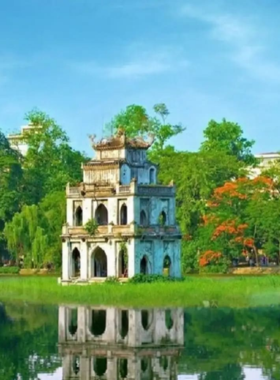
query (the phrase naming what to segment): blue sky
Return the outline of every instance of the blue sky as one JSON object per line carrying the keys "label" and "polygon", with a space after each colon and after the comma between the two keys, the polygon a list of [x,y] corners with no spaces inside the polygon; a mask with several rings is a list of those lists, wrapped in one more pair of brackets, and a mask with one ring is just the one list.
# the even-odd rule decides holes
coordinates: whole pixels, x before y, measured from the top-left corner
{"label": "blue sky", "polygon": [[210,119],[220,120],[224,117],[241,125],[246,137],[257,140],[253,151],[260,152],[280,150],[280,32],[280,0],[92,0],[1,0],[0,17],[0,127],[5,133],[14,131],[24,124],[24,114],[36,106],[56,119],[69,135],[73,146],[77,149],[91,151],[87,135],[91,133],[101,135],[103,126],[115,114],[130,104],[141,104],[151,111],[154,103],[165,102],[170,110],[170,121],[176,123],[181,122],[187,129],[182,136],[176,138],[172,141],[178,149],[197,150],[203,136],[202,132]]}

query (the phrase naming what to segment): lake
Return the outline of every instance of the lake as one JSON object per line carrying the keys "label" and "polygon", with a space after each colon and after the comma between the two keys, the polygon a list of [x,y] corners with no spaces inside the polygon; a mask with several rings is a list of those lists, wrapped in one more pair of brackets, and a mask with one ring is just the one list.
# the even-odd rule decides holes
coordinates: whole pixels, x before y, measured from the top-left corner
{"label": "lake", "polygon": [[280,379],[280,307],[237,309],[204,307],[200,308],[174,308],[136,309],[66,305],[55,306],[37,306],[26,303],[16,304],[12,303],[0,304],[0,380],[20,380],[39,379],[43,380],[102,379],[132,379],[229,380],[239,380]]}

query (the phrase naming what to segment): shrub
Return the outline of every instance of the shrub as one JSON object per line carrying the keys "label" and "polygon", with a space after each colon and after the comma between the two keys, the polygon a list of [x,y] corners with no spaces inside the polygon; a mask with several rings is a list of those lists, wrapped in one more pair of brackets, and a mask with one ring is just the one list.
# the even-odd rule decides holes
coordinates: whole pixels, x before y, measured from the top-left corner
{"label": "shrub", "polygon": [[149,275],[141,274],[137,274],[128,280],[131,283],[144,283],[163,282],[169,282],[182,281],[185,279],[181,278],[177,278],[171,277],[164,275],[155,274]]}
{"label": "shrub", "polygon": [[225,263],[220,263],[222,264],[213,265],[209,265],[202,267],[199,269],[199,273],[209,273],[226,274],[228,271],[228,265]]}
{"label": "shrub", "polygon": [[98,230],[98,225],[97,221],[93,218],[94,219],[89,219],[88,221],[85,225],[85,229],[88,233],[88,234],[92,236],[96,235],[96,234]]}
{"label": "shrub", "polygon": [[119,283],[119,278],[114,276],[110,276],[106,278],[105,283],[110,284],[114,284]]}
{"label": "shrub", "polygon": [[19,274],[20,268],[15,266],[2,266],[4,267],[0,267],[0,274]]}

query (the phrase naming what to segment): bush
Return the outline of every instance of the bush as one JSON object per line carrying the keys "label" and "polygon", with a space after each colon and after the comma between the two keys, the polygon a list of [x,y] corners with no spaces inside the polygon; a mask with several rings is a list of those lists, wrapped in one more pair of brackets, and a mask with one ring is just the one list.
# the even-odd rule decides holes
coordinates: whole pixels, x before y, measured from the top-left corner
{"label": "bush", "polygon": [[195,241],[184,241],[183,239],[182,244],[182,269],[184,274],[198,272],[198,255],[197,253],[198,249]]}
{"label": "bush", "polygon": [[184,281],[184,278],[177,278],[161,275],[155,274],[149,275],[141,274],[137,274],[128,280],[131,283],[144,283],[163,282],[167,282]]}
{"label": "bush", "polygon": [[4,267],[0,267],[0,274],[19,274],[20,268],[15,266],[2,266]]}
{"label": "bush", "polygon": [[110,284],[114,284],[119,283],[119,278],[114,276],[110,276],[106,278],[105,283]]}

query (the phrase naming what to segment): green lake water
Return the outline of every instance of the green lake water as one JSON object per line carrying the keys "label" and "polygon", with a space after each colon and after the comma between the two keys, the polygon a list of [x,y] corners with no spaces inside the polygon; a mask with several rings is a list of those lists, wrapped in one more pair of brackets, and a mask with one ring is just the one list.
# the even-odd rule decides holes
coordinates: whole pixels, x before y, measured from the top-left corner
{"label": "green lake water", "polygon": [[83,379],[87,380],[98,379],[130,379],[231,380],[239,380],[280,379],[280,307],[245,309],[200,308],[142,309],[99,308],[69,305],[54,306],[34,306],[27,303],[21,304],[8,303],[0,305],[0,380],[62,380]]}

